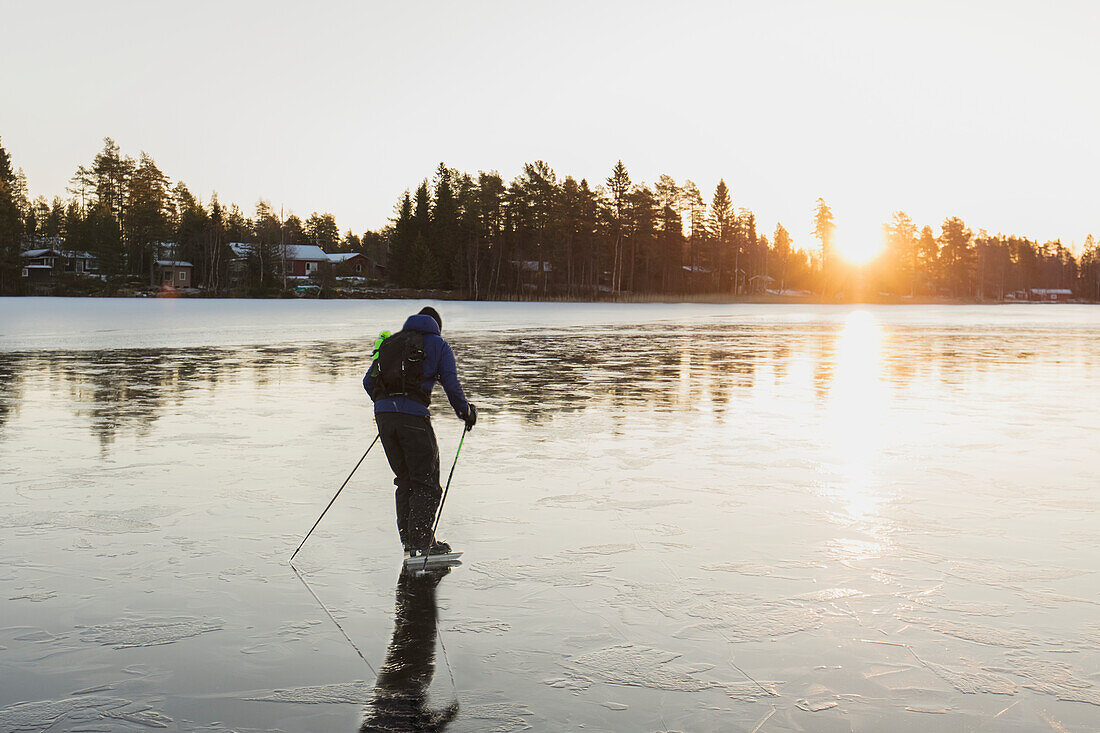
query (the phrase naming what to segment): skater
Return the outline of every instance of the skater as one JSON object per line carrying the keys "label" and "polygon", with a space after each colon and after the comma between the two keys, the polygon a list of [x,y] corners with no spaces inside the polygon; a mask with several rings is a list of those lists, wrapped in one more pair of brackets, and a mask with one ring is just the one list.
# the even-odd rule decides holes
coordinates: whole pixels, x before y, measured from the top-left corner
{"label": "skater", "polygon": [[407,558],[425,554],[444,554],[452,552],[449,545],[432,537],[432,526],[441,498],[439,451],[428,412],[434,382],[440,382],[456,415],[466,423],[466,429],[471,430],[477,422],[477,409],[467,401],[458,378],[454,356],[448,343],[440,336],[442,320],[435,308],[427,307],[407,319],[401,331],[391,336],[385,333],[376,346],[373,361],[363,380],[364,388],[374,402],[375,416],[381,441],[394,476],[398,532]]}

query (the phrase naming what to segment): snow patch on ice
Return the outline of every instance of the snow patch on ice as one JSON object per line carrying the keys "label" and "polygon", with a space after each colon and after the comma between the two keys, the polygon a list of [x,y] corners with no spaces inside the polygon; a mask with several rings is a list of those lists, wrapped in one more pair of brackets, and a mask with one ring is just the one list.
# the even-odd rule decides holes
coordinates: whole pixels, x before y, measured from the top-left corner
{"label": "snow patch on ice", "polygon": [[263,691],[241,698],[247,701],[254,701],[307,704],[364,704],[373,689],[373,685],[364,681],[349,682]]}
{"label": "snow patch on ice", "polygon": [[971,623],[916,616],[908,616],[903,614],[898,617],[901,621],[927,627],[939,633],[981,644],[1017,649],[1040,643],[1038,639],[1022,631],[990,627]]}
{"label": "snow patch on ice", "polygon": [[499,635],[506,633],[511,629],[511,625],[506,622],[490,620],[472,620],[464,622],[456,623],[448,628],[448,632],[467,633],[487,633]]}
{"label": "snow patch on ice", "polygon": [[1100,688],[1095,687],[1092,682],[1074,675],[1071,665],[1063,662],[1044,659],[1021,653],[1009,654],[1008,666],[1004,668],[996,667],[990,668],[1009,673],[1024,680],[1022,684],[1025,688],[1052,695],[1063,701],[1082,702],[1100,706]]}
{"label": "snow patch on ice", "polygon": [[597,680],[612,684],[682,692],[698,692],[715,689],[722,690],[730,697],[739,701],[752,702],[764,697],[778,696],[774,682],[728,682],[697,677],[700,672],[710,669],[711,665],[687,665],[677,661],[681,654],[633,644],[621,644],[573,656],[561,663],[571,677],[584,681]]}
{"label": "snow patch on ice", "polygon": [[183,617],[165,619],[124,620],[114,623],[98,625],[85,628],[80,634],[82,640],[116,648],[145,647],[174,643],[186,638],[223,629],[225,624],[219,619],[202,619]]}
{"label": "snow patch on ice", "polygon": [[983,693],[1003,695],[1013,695],[1019,690],[1010,678],[986,670],[969,667],[954,667],[928,662],[924,662],[927,668],[960,692],[967,694],[976,694]]}
{"label": "snow patch on ice", "polygon": [[[125,699],[93,695],[19,703],[0,709],[0,730],[15,732],[20,731],[41,731],[49,729],[63,721],[68,724],[70,730],[77,724],[89,725],[108,720],[121,720],[152,728],[167,728],[173,723],[172,719],[149,707]],[[107,729],[117,729],[117,725],[110,725]]]}

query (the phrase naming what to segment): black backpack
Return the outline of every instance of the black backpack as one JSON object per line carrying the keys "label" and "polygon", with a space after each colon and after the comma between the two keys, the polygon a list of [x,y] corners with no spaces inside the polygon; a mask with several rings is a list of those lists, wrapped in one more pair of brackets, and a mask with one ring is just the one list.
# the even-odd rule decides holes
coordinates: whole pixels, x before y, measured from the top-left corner
{"label": "black backpack", "polygon": [[375,386],[373,396],[374,400],[402,396],[407,397],[427,407],[430,402],[430,393],[423,388],[424,375],[423,366],[425,355],[423,347],[424,334],[418,331],[402,330],[382,341],[376,352],[375,359],[370,368],[369,374]]}

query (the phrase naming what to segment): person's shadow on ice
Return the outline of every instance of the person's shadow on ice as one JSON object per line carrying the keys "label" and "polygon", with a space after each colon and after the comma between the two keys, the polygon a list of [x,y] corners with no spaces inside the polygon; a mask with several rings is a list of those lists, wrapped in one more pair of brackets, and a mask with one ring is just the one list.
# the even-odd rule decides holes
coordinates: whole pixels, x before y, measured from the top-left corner
{"label": "person's shadow on ice", "polygon": [[361,733],[441,731],[456,717],[459,705],[457,700],[441,710],[434,711],[429,708],[428,691],[434,674],[437,625],[436,586],[449,569],[444,569],[419,576],[403,570],[398,580],[396,591],[394,632],[387,654],[366,707],[364,722],[359,729]]}

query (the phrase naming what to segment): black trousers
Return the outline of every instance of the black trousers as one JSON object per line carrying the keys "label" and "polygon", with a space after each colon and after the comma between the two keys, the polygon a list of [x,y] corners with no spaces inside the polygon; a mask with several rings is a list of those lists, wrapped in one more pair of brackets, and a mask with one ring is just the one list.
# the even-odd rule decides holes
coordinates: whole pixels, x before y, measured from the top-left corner
{"label": "black trousers", "polygon": [[398,531],[403,545],[407,547],[425,548],[431,540],[432,524],[441,499],[440,470],[438,447],[429,417],[384,411],[375,415],[381,441],[391,468],[395,475],[395,499]]}

